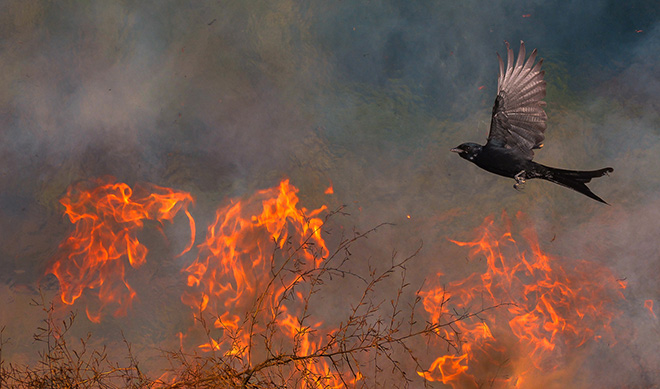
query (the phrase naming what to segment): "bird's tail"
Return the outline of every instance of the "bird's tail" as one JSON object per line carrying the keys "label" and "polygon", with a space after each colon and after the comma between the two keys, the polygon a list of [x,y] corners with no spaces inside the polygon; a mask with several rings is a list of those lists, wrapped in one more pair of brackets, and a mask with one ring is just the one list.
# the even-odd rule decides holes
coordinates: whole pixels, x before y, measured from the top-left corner
{"label": "bird's tail", "polygon": [[591,171],[577,171],[554,168],[542,165],[543,174],[539,177],[560,185],[570,188],[600,202],[607,204],[605,201],[591,191],[586,185],[593,178],[597,178],[606,175],[614,170],[613,168],[609,167]]}

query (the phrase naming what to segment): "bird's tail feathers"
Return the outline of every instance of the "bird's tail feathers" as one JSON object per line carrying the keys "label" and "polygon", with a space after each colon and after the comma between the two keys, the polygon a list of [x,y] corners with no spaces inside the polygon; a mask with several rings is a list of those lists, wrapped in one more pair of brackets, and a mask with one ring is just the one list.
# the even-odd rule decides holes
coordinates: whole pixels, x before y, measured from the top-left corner
{"label": "bird's tail feathers", "polygon": [[614,170],[614,169],[610,167],[589,171],[578,171],[561,169],[543,166],[548,171],[540,177],[552,182],[572,189],[600,202],[607,204],[605,201],[591,191],[586,185],[592,179],[606,175]]}

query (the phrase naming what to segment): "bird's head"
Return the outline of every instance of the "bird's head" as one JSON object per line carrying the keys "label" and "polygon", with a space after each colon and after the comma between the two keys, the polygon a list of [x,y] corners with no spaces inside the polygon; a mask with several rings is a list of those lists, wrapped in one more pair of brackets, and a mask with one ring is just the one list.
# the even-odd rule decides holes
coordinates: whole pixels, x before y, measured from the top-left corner
{"label": "bird's head", "polygon": [[468,160],[473,161],[480,152],[482,150],[482,146],[478,144],[469,142],[471,143],[464,143],[456,147],[451,149],[450,151],[458,153],[461,157]]}

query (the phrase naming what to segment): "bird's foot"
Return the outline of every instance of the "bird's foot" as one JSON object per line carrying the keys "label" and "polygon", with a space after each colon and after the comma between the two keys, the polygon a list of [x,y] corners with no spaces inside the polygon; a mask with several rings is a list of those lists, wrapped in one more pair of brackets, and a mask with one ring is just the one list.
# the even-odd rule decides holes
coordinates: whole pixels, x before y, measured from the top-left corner
{"label": "bird's foot", "polygon": [[514,176],[514,178],[516,182],[513,187],[517,190],[522,190],[526,181],[523,177],[524,177],[525,171],[523,170]]}

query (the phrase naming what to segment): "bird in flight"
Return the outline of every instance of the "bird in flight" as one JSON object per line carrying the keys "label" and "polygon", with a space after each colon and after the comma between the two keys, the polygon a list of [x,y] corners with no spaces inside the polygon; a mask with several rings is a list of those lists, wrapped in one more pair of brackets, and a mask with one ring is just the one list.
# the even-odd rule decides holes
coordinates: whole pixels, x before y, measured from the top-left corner
{"label": "bird in flight", "polygon": [[515,179],[514,189],[520,189],[527,179],[541,178],[572,189],[602,203],[608,204],[591,191],[586,185],[593,178],[600,177],[614,171],[611,167],[590,171],[565,170],[546,166],[532,161],[535,149],[540,149],[543,145],[547,117],[543,108],[546,104],[542,100],[546,94],[546,83],[543,78],[545,72],[541,71],[542,59],[535,64],[537,52],[535,48],[525,63],[525,43],[521,41],[518,57],[514,65],[514,54],[507,41],[507,65],[505,69],[502,59],[498,54],[499,70],[497,96],[493,108],[489,135],[486,144],[464,143],[450,150],[463,158],[492,173]]}

